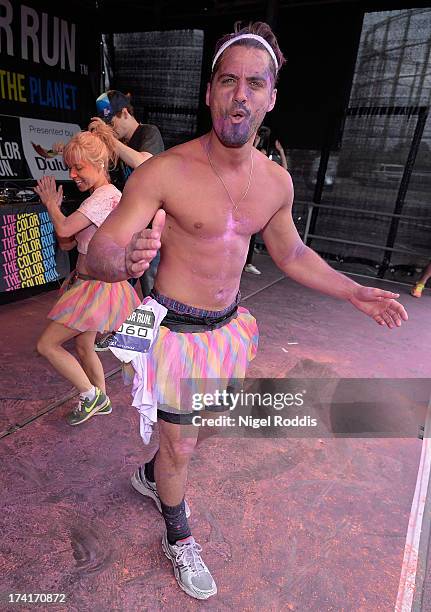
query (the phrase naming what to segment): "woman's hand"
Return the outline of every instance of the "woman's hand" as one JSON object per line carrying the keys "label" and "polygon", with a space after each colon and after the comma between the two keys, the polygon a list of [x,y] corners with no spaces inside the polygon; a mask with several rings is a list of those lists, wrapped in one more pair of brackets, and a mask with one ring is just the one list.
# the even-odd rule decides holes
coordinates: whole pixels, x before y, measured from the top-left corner
{"label": "woman's hand", "polygon": [[37,187],[34,188],[34,190],[39,197],[42,203],[46,206],[48,210],[53,209],[59,209],[61,205],[63,197],[63,190],[61,185],[57,192],[55,178],[52,176],[45,176],[37,181]]}
{"label": "woman's hand", "polygon": [[63,152],[65,145],[63,142],[59,141],[60,142],[57,142],[52,145],[52,149],[55,153],[59,154],[63,154]]}

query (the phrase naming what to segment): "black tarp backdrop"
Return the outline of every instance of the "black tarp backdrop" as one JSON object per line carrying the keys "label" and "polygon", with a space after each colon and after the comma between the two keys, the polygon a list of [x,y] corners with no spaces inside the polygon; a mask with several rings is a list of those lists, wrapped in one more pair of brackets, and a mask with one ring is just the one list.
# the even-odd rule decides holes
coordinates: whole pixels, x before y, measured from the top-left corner
{"label": "black tarp backdrop", "polygon": [[[329,141],[332,146],[337,146],[342,132],[344,110],[348,103],[364,12],[430,5],[422,0],[414,2],[394,0],[369,2],[349,0],[331,2],[327,0],[239,0],[228,2],[220,0],[192,1],[179,3],[174,0],[157,0],[138,3],[123,0],[121,12],[115,0],[99,0],[100,27],[104,33],[111,33],[161,30],[200,29],[204,31],[204,42],[198,123],[198,134],[209,130],[210,116],[203,100],[215,42],[222,35],[233,30],[234,21],[269,21],[278,36],[281,48],[288,58],[288,63],[281,74],[277,106],[265,120],[288,148],[321,150]],[[115,87],[115,64],[114,60],[114,83]]]}
{"label": "black tarp backdrop", "polygon": [[[321,149],[328,138],[332,147],[340,140],[343,112],[347,105],[362,23],[362,11],[344,5],[331,11],[322,7],[316,7],[310,15],[310,9],[297,9],[278,12],[274,27],[279,39],[280,46],[288,59],[287,65],[282,70],[278,87],[278,100],[274,111],[267,116],[265,123],[272,127],[274,133],[288,148]],[[159,79],[159,84],[143,79],[143,83],[136,83],[135,71],[139,69],[137,62],[130,63],[125,55],[125,44],[132,49],[134,40],[139,34],[124,34],[114,33],[109,39],[110,60],[113,69],[111,87],[132,92],[139,114],[139,119],[154,122],[154,92],[158,90],[157,109],[173,113],[178,105],[185,108],[180,110],[177,121],[186,121],[187,115],[185,107],[193,105],[183,103],[182,89],[190,76],[187,71],[187,41],[178,51],[185,62],[182,79],[177,79],[181,67],[171,60],[166,48],[165,69],[172,84],[177,83],[179,96],[175,96],[174,86],[166,87],[166,75],[160,73],[159,63],[152,78]],[[199,91],[199,103],[197,115],[197,130],[188,134],[178,129],[175,141],[175,130],[169,129],[165,135],[167,146],[172,146],[210,129],[210,116],[204,100],[206,85],[210,77],[210,67],[215,43],[220,36],[233,29],[235,18],[223,16],[203,24],[204,41],[202,63],[202,76],[200,84],[193,84]],[[182,32],[170,30],[170,36],[180,36]],[[152,61],[148,58],[141,58],[144,64]],[[255,15],[253,19],[260,20],[263,16]],[[156,52],[148,46],[148,54]]]}
{"label": "black tarp backdrop", "polygon": [[[144,23],[144,30],[201,30],[204,34],[203,60],[196,134],[202,134],[210,128],[210,117],[204,101],[214,44],[220,36],[232,30],[235,20],[249,21],[268,20],[275,31],[288,61],[280,76],[277,105],[264,122],[272,129],[270,150],[276,137],[280,140],[288,155],[288,164],[294,179],[296,197],[293,211],[295,222],[300,232],[304,232],[308,213],[308,203],[312,201],[335,205],[334,195],[340,194],[339,203],[344,204],[347,192],[353,207],[360,208],[364,199],[363,189],[355,184],[351,167],[346,173],[345,163],[337,176],[337,162],[349,157],[347,134],[343,134],[347,119],[353,81],[364,19],[369,20],[371,13],[430,7],[430,2],[375,1],[371,3],[346,0],[331,1],[255,0],[185,2],[180,5],[172,0],[160,0],[157,4],[145,1],[138,6],[125,2],[123,14],[118,14],[114,25],[109,18],[113,0],[101,0],[104,17],[101,24],[104,32],[131,32],[127,16],[133,13],[133,23]],[[328,237],[330,230],[340,244],[314,241],[313,246],[328,259],[335,260],[348,271],[385,275],[390,278],[401,280],[413,273],[418,261],[418,252],[393,258],[394,266],[381,268],[381,249],[392,239],[386,223],[380,236],[374,236],[375,222],[364,219],[366,242],[373,236],[374,250],[365,245],[366,257],[353,246],[346,246],[342,239],[345,234],[350,238],[357,235],[358,223],[354,214],[337,210],[330,213],[330,227],[316,227],[314,214],[310,231]],[[376,138],[371,145],[375,154],[368,164],[367,183],[375,196],[371,206],[378,213],[394,211],[396,196],[386,187],[373,181],[379,167],[373,159],[379,154],[386,162],[388,157],[384,141],[369,128],[365,135]],[[420,190],[410,194],[417,214],[424,218],[428,215],[427,197],[422,185]],[[395,237],[404,251],[413,242],[414,228],[412,232]],[[158,102],[161,108],[170,105],[161,85]],[[395,41],[408,35],[406,28],[403,33],[391,30]],[[374,50],[375,55],[389,53],[377,45]],[[366,101],[366,106],[375,106],[376,102],[371,95]],[[399,61],[397,54],[393,52],[388,61]],[[178,134],[177,143],[187,139],[184,134]],[[376,18],[384,20],[393,18],[389,15]],[[166,64],[166,72],[170,74],[171,66]],[[145,105],[145,87],[141,97]],[[404,140],[409,138],[404,126]],[[403,142],[408,149],[412,142]],[[402,131],[395,137],[400,140]],[[394,88],[399,85],[394,78]],[[353,142],[352,151],[357,148]]]}
{"label": "black tarp backdrop", "polygon": [[339,6],[330,10],[326,7],[317,7],[312,10],[312,19],[310,8],[292,9],[288,11],[280,11],[277,21],[280,45],[288,60],[279,81],[277,103],[267,122],[278,137],[289,148],[316,149],[320,150],[328,141],[332,147],[336,147],[341,136],[343,114],[348,102],[358,46],[360,38],[363,14],[361,10],[347,6]]}
{"label": "black tarp backdrop", "polygon": [[[303,8],[278,11],[274,29],[278,36],[280,45],[289,62],[283,69],[278,86],[278,101],[274,110],[265,120],[288,147],[320,149],[327,135],[329,123],[334,130],[340,132],[343,110],[348,100],[356,54],[360,36],[363,11],[348,6],[337,6],[330,10],[326,7]],[[241,17],[246,21],[264,19],[264,15],[246,13],[248,15],[222,15],[210,20],[191,18],[189,25],[179,21],[176,27],[199,28],[205,30],[198,118],[198,133],[203,133],[210,128],[210,117],[204,101],[206,84],[209,80],[211,60],[215,44],[218,38],[233,29],[234,22]],[[113,86],[117,86],[115,67],[116,63],[114,47],[114,65]],[[160,30],[169,29],[167,20],[158,25]],[[122,25],[121,20],[114,31],[119,33]],[[339,120],[337,126],[332,126],[334,116]],[[146,19],[145,29],[150,30],[151,26]]]}
{"label": "black tarp backdrop", "polygon": [[166,148],[191,139],[197,134],[197,112],[199,108],[203,43],[205,33],[201,30],[171,30],[152,32],[113,34],[112,40],[115,58],[115,89],[132,93],[132,102],[138,121],[157,125],[161,132]]}
{"label": "black tarp backdrop", "polygon": [[0,114],[76,123],[84,127],[94,110],[94,101],[98,94],[100,75],[100,37],[95,28],[95,7],[77,2],[70,3],[6,0],[0,0]]}

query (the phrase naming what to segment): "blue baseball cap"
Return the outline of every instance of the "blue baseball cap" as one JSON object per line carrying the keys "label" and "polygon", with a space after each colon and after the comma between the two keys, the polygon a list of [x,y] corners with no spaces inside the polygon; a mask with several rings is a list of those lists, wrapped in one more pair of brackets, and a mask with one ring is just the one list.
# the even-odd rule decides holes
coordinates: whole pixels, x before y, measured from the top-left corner
{"label": "blue baseball cap", "polygon": [[130,106],[130,100],[127,96],[120,92],[115,90],[111,90],[102,94],[97,98],[96,103],[97,114],[102,120],[108,124],[111,123],[112,119],[116,113],[120,112],[122,109]]}

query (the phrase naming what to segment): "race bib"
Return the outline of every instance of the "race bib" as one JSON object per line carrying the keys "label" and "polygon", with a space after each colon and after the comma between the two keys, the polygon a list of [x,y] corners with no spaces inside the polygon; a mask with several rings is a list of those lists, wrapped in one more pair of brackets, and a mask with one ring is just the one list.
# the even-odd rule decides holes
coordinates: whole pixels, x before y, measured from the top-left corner
{"label": "race bib", "polygon": [[115,333],[110,343],[109,349],[114,348],[136,351],[137,352],[148,352],[157,331],[156,326],[155,315],[150,306],[141,303],[129,316]]}

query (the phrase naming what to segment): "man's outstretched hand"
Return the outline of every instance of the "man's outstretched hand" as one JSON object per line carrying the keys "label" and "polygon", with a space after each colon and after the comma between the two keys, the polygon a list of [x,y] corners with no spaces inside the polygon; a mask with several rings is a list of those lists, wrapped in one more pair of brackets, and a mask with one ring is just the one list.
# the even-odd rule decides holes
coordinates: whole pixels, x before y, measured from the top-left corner
{"label": "man's outstretched hand", "polygon": [[149,267],[151,261],[156,257],[157,253],[161,246],[161,237],[165,223],[166,217],[165,210],[159,209],[155,215],[152,222],[152,229],[146,229],[134,234],[129,244],[126,248],[126,269],[130,277],[137,278],[141,276]]}
{"label": "man's outstretched hand", "polygon": [[395,300],[400,295],[391,292],[382,290],[377,288],[358,286],[354,291],[349,301],[358,309],[374,319],[380,325],[385,325],[391,329],[395,327],[400,327],[403,321],[408,321],[408,316],[404,306]]}

